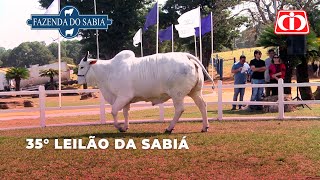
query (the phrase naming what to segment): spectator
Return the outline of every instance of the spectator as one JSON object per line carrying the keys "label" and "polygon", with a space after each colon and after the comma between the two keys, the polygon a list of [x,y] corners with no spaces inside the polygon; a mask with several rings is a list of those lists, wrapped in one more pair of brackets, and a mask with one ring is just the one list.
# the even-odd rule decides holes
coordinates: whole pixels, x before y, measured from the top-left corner
{"label": "spectator", "polygon": [[[265,60],[266,70],[264,74],[265,78],[265,83],[268,84],[270,83],[269,68],[270,65],[274,55],[275,55],[275,53],[274,49],[269,49],[268,52],[269,57]],[[265,87],[265,97],[271,96],[270,95],[271,88],[269,87]]]}
{"label": "spectator", "polygon": [[[234,63],[234,64],[232,67],[231,73],[235,74],[234,75],[234,84],[245,84],[247,80],[247,74],[248,66],[246,62],[246,58],[243,54],[242,56],[241,54],[239,62]],[[240,94],[239,101],[243,101],[244,94],[245,92],[245,88],[234,88],[234,92],[233,101],[237,101],[238,97]],[[236,105],[233,105],[231,110],[236,110]],[[239,105],[239,109],[241,109],[242,105]],[[246,63],[246,67],[245,65]]]}
{"label": "spectator", "polygon": [[[263,84],[265,83],[264,78],[264,73],[266,69],[265,64],[265,63],[262,59],[261,61],[261,56],[262,54],[260,50],[255,50],[254,53],[254,59],[250,61],[250,67],[253,73],[252,74],[251,84]],[[251,102],[252,101],[261,101],[262,99],[263,88],[261,87],[257,88],[252,88]],[[255,109],[259,110],[262,109],[262,106],[249,106],[250,108],[250,110]]]}
{"label": "spectator", "polygon": [[[270,79],[270,83],[274,84],[279,82],[277,80],[281,78],[284,79],[286,70],[286,68],[285,64],[282,63],[279,56],[278,55],[274,55],[273,60],[272,58],[272,63],[269,68]],[[273,87],[272,86],[271,91],[272,96],[277,95],[278,95],[278,87]]]}

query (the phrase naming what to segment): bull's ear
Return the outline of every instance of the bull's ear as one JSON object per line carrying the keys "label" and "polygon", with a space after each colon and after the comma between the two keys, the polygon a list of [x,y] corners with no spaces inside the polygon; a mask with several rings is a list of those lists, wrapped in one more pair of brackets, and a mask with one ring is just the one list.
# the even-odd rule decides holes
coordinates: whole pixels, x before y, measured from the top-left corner
{"label": "bull's ear", "polygon": [[83,60],[84,61],[86,62],[88,60],[89,52],[88,50]]}
{"label": "bull's ear", "polygon": [[98,60],[94,60],[90,61],[90,63],[91,65],[96,63],[97,61]]}

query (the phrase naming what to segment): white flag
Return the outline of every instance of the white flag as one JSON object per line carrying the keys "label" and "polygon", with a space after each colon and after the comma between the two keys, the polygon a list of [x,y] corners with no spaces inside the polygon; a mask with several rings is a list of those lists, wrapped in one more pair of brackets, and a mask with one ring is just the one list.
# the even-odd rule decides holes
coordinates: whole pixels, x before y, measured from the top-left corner
{"label": "white flag", "polygon": [[179,24],[182,25],[188,25],[193,26],[193,28],[199,27],[200,23],[200,7],[197,8],[192,10],[191,10],[181,15],[178,19]]}
{"label": "white flag", "polygon": [[188,37],[196,35],[195,34],[195,30],[193,26],[189,25],[185,25],[177,24],[179,25],[175,25],[175,27],[178,32],[180,38],[184,38]]}
{"label": "white flag", "polygon": [[142,38],[141,35],[141,27],[136,33],[133,38],[133,44],[136,48],[140,42],[141,43]]}
{"label": "white flag", "polygon": [[61,0],[54,0],[51,4],[47,9],[45,13],[46,14],[59,14],[59,8],[60,10],[59,6],[60,2],[59,1]]}

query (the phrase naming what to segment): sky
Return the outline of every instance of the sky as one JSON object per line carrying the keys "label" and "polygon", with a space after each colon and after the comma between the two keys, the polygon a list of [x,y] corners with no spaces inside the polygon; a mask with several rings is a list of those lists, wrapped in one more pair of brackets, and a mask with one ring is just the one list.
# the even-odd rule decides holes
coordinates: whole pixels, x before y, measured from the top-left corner
{"label": "sky", "polygon": [[[20,43],[28,41],[45,41],[47,45],[51,43],[58,38],[58,30],[31,30],[30,26],[26,24],[27,19],[31,18],[31,14],[44,14],[46,10],[40,7],[40,3],[36,0],[0,0],[0,21],[1,25],[0,42],[0,47],[3,47],[7,49],[12,49],[20,44]],[[159,4],[163,4],[166,0],[159,0]]]}
{"label": "sky", "polygon": [[58,36],[58,31],[48,30],[31,30],[30,26],[27,25],[26,22],[31,16],[31,14],[43,14],[46,10],[41,8],[37,0],[0,0],[0,21],[1,25],[0,42],[0,47],[4,47],[7,49],[11,49],[19,45],[20,43],[28,41],[44,41],[47,43],[53,42],[52,36],[55,40]]}
{"label": "sky", "polygon": [[[0,0],[0,21],[1,25],[0,42],[0,47],[3,47],[7,49],[11,49],[18,46],[20,43],[30,41],[45,41],[47,45],[51,43],[58,38],[58,30],[31,30],[30,26],[26,24],[27,19],[31,18],[31,14],[44,14],[46,10],[40,7],[38,0]],[[167,0],[159,0],[159,4],[164,4]],[[236,11],[242,8],[236,8],[235,11]]]}

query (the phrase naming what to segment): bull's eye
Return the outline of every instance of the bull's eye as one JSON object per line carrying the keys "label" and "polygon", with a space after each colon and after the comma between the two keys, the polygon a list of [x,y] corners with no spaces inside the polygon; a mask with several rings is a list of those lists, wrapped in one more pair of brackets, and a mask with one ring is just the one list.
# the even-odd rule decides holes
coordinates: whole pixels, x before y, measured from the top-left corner
{"label": "bull's eye", "polygon": [[83,69],[85,67],[80,67],[80,69]]}

